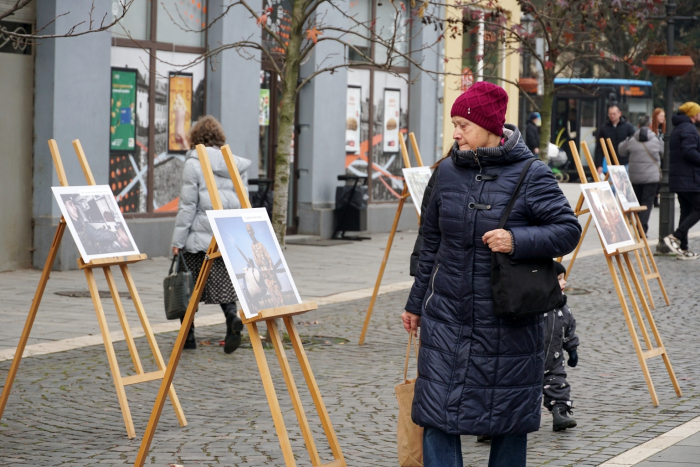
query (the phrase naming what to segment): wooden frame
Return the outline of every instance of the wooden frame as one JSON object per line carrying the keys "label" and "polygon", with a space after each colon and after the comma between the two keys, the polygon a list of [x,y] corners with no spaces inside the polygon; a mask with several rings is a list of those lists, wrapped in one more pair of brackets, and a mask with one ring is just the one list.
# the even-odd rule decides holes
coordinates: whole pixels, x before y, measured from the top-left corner
{"label": "wooden frame", "polygon": [[[145,254],[127,256],[96,259],[86,263],[79,257],[78,267],[84,271],[97,317],[117,395],[128,437],[135,438],[135,431],[124,386],[151,381],[163,378],[165,365],[156,340],[127,265],[147,259]],[[19,342],[6,381],[0,400],[0,419],[3,413],[27,343],[28,339],[66,227],[66,221],[61,217]],[[95,268],[102,268],[108,285],[125,338],[136,374],[132,376],[122,377],[98,290],[94,274]],[[112,266],[119,266],[127,286],[156,363],[158,370],[146,374],[141,362],[111,269]],[[69,186],[56,141],[52,139],[48,143],[61,187]],[[85,177],[89,185],[96,185],[95,181],[79,140],[74,140],[73,145]],[[187,421],[174,389],[169,383],[167,393],[171,400],[180,426],[187,426]]]}
{"label": "wooden frame", "polygon": [[[397,231],[399,222],[406,200],[409,196],[408,188],[405,182],[399,202],[385,250],[381,265],[370,302],[366,315],[358,345],[363,345],[365,340],[374,306],[376,301],[383,277],[395,235]],[[409,137],[416,159],[418,166],[422,167],[423,163],[414,133],[410,133]],[[406,144],[402,136],[399,141],[405,168],[411,168],[411,164]],[[418,213],[418,221],[420,225],[420,213]]]}
{"label": "wooden frame", "polygon": [[[634,251],[636,259],[645,287],[650,307],[655,310],[655,306],[649,282],[657,278],[663,296],[667,305],[670,305],[670,301],[647,238],[637,212],[646,211],[646,206],[632,207],[628,210],[622,209],[631,233],[636,242],[644,245],[643,249]],[[606,146],[606,141],[600,137],[600,143],[608,166],[619,164],[612,142],[608,137]],[[591,222],[592,218],[589,216],[583,230],[579,243],[574,251],[571,259],[567,268],[566,278],[568,278],[581,247]],[[577,217],[590,212],[588,209],[583,209],[584,198],[582,193],[576,205],[575,213]],[[582,150],[590,167],[595,167],[594,162],[586,142],[581,143]],[[575,146],[570,142],[570,147],[573,153]],[[580,156],[576,150],[576,156],[580,164]],[[593,179],[599,180],[597,172]],[[608,180],[609,174],[605,175],[604,181]],[[587,178],[581,178],[582,182]]]}
{"label": "wooden frame", "polygon": [[[242,318],[247,327],[256,361],[259,370],[286,466],[295,467],[296,463],[270,372],[257,325],[261,321],[265,322],[300,426],[313,467],[347,467],[329,416],[292,317],[318,308],[314,302],[300,304],[262,310],[255,318],[248,319],[241,313]],[[143,467],[163,408],[167,392],[177,368],[187,334],[194,318],[194,313],[197,307],[215,259],[221,257],[216,240],[212,239],[193,292],[157,396],[134,466]],[[333,455],[334,461],[322,465],[306,416],[283,345],[282,337],[275,321],[276,318],[282,318],[284,322]],[[221,210],[223,207],[205,147],[197,144],[197,151],[214,210]],[[252,208],[229,146],[225,145],[221,149],[242,208],[247,209]]]}
{"label": "wooden frame", "polygon": [[[656,356],[662,356],[668,373],[678,398],[682,396],[681,390],[652,314],[650,307],[629,256],[629,252],[634,252],[637,256],[639,251],[648,248],[648,243],[638,240],[636,244],[621,248],[610,254],[603,249],[606,260],[635,350],[654,406],[658,406],[659,402],[646,361]],[[570,147],[581,180],[586,183],[585,173],[575,143],[571,140]],[[631,304],[647,350],[642,349],[638,334],[627,303],[627,297]],[[648,324],[651,328],[656,344],[655,348],[652,342],[635,296],[635,290],[638,297]],[[585,141],[582,146],[589,163],[593,166]],[[591,171],[594,182],[600,181],[596,171]],[[616,271],[619,270],[624,286],[624,291]]]}

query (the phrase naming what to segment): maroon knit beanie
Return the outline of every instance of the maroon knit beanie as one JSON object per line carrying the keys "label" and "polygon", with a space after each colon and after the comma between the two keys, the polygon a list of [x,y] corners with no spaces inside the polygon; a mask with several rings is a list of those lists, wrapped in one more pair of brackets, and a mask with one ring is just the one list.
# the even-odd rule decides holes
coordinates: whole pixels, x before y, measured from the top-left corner
{"label": "maroon knit beanie", "polygon": [[492,133],[498,136],[502,136],[508,100],[508,96],[505,90],[501,87],[485,81],[475,83],[465,92],[458,97],[451,108],[451,117],[460,116],[478,125]]}

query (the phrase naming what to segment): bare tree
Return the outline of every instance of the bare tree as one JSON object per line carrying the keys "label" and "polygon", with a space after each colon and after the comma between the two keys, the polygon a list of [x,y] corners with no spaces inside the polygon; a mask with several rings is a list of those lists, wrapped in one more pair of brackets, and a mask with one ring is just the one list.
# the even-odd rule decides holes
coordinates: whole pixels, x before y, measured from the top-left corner
{"label": "bare tree", "polygon": [[[189,68],[205,60],[215,67],[216,56],[226,50],[234,49],[245,59],[254,59],[254,52],[259,52],[281,78],[280,84],[282,96],[279,111],[279,121],[275,159],[274,196],[272,223],[280,244],[284,244],[287,219],[288,194],[294,125],[295,109],[301,89],[318,75],[324,73],[333,73],[342,68],[351,68],[369,65],[408,80],[392,69],[398,62],[409,64],[417,70],[426,72],[434,78],[438,71],[426,69],[423,65],[423,53],[433,49],[437,43],[426,44],[419,50],[410,50],[411,39],[424,27],[443,28],[443,23],[437,21],[439,5],[433,5],[427,0],[417,4],[415,0],[391,0],[392,16],[389,27],[383,28],[377,26],[377,21],[372,19],[363,21],[346,11],[346,2],[339,0],[296,0],[291,2],[291,11],[287,11],[288,27],[281,31],[269,19],[273,12],[271,6],[259,12],[245,0],[234,0],[219,16],[210,20],[204,29],[209,28],[228,15],[244,15],[260,28],[260,32],[238,41],[213,47],[182,69]],[[309,58],[317,46],[325,43],[333,43],[341,45],[345,56],[328,56],[307,76],[300,78],[300,68]],[[355,45],[362,40],[384,50],[382,60],[377,60],[365,48]],[[171,20],[185,31],[192,31],[186,25],[178,13],[171,15]]]}
{"label": "bare tree", "polygon": [[[71,14],[71,11],[66,11],[59,14],[39,29],[32,32],[21,30],[12,31],[0,25],[0,41],[10,41],[19,46],[36,43],[43,39],[76,37],[97,32],[106,31],[118,24],[121,19],[125,16],[134,0],[114,0],[112,13],[104,13],[101,17],[95,17],[95,5],[93,0],[90,9],[86,12],[86,19],[71,26],[65,33],[57,34],[43,34],[42,32],[59,18]],[[11,19],[13,15],[28,7],[32,0],[17,0],[7,11],[0,11],[0,20]]]}

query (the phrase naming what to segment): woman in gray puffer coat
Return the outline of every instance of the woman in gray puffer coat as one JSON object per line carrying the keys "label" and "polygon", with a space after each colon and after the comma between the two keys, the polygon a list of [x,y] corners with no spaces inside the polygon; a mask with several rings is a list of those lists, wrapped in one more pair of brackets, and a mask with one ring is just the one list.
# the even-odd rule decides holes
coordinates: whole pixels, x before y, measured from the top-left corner
{"label": "woman in gray puffer coat", "polygon": [[638,212],[645,234],[648,230],[648,223],[659,186],[661,172],[660,168],[664,147],[662,140],[649,128],[651,121],[650,117],[644,115],[639,118],[639,130],[620,144],[618,148],[618,155],[622,158],[629,158],[629,177],[640,205],[646,206],[647,210]]}
{"label": "woman in gray puffer coat", "polygon": [[[172,251],[175,256],[182,250],[185,263],[193,274],[195,282],[198,276],[213,235],[212,229],[205,212],[213,208],[204,178],[202,169],[195,146],[199,144],[205,145],[224,209],[238,209],[241,205],[220,149],[225,143],[225,135],[219,122],[213,116],[202,116],[191,130],[189,141],[192,148],[186,155],[181,192],[172,243]],[[217,258],[214,262],[201,299],[207,304],[220,304],[226,318],[226,333],[224,351],[229,354],[235,351],[240,344],[243,324],[237,314],[236,293],[222,258]],[[245,183],[247,179],[246,171],[252,163],[249,159],[234,156],[236,165]],[[195,349],[194,323],[192,324],[184,348]]]}

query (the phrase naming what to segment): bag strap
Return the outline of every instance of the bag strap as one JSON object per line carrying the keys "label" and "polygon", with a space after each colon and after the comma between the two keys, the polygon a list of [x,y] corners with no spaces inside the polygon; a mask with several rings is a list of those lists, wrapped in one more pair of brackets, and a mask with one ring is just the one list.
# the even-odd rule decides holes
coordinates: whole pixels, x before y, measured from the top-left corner
{"label": "bag strap", "polygon": [[657,167],[657,162],[655,158],[653,157],[651,153],[643,142],[640,141],[640,143],[647,153],[654,164],[659,170],[661,176],[662,174],[662,170],[659,164]]}
{"label": "bag strap", "polygon": [[[413,339],[413,332],[409,332],[409,337],[406,354],[405,366],[404,370],[404,381],[408,380],[407,379],[408,370],[410,354],[411,347],[411,343]],[[418,338],[413,342],[415,347],[416,359],[418,358]],[[418,376],[418,370],[417,373]]]}
{"label": "bag strap", "polygon": [[180,270],[180,265],[184,265],[185,271],[185,272],[190,273],[189,267],[188,266],[185,260],[184,255],[182,250],[181,248],[178,252],[178,264],[177,270],[178,274]]}
{"label": "bag strap", "polygon": [[[172,275],[175,264],[178,259],[178,255],[173,255],[173,256],[170,267],[168,273],[168,275]],[[176,272],[179,267],[179,264],[177,269],[175,267]]]}
{"label": "bag strap", "polygon": [[524,179],[530,167],[535,161],[536,159],[533,158],[526,163],[521,173],[517,183],[514,191],[511,197],[509,202],[504,211],[498,226],[498,229],[503,229],[508,218],[513,208]]}

